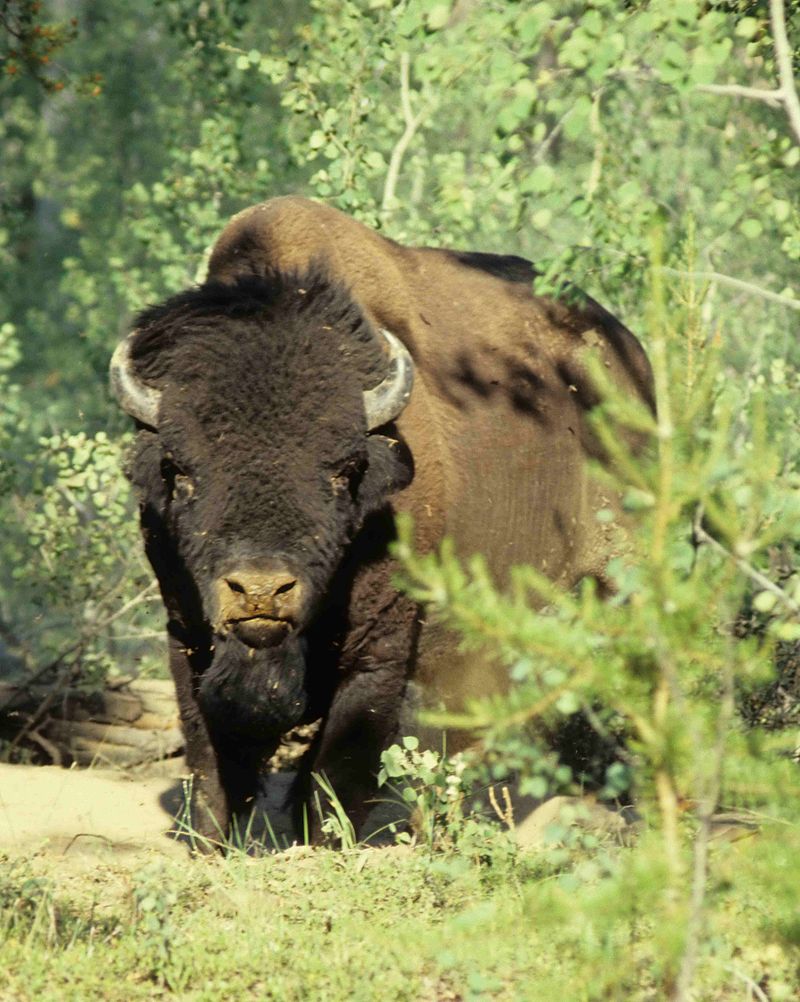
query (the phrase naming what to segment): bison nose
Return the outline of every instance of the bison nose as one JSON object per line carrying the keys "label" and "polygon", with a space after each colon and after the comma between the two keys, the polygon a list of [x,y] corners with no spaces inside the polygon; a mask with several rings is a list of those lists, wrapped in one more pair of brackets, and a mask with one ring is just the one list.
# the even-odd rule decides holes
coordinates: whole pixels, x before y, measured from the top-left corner
{"label": "bison nose", "polygon": [[260,574],[256,572],[245,572],[239,571],[228,575],[223,579],[226,586],[234,595],[243,596],[243,600],[257,603],[265,601],[272,602],[294,590],[299,585],[296,578],[287,573]]}
{"label": "bison nose", "polygon": [[244,638],[261,634],[268,635],[274,640],[300,624],[306,589],[301,580],[285,568],[234,568],[217,580],[217,592],[220,626],[234,630]]}

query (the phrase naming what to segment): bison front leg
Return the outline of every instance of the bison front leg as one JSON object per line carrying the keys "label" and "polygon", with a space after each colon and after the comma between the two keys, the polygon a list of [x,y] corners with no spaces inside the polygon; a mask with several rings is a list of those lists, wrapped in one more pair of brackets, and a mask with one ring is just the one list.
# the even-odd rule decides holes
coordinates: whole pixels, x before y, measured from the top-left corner
{"label": "bison front leg", "polygon": [[168,627],[169,664],[175,687],[185,744],[186,763],[191,775],[191,788],[188,806],[189,810],[188,823],[192,834],[199,836],[197,843],[201,849],[219,843],[227,832],[230,822],[230,808],[219,766],[218,757],[209,729],[198,703],[196,693],[195,671],[191,662],[191,650],[181,636],[182,629],[171,622]]}
{"label": "bison front leg", "polygon": [[[366,598],[355,606],[366,620],[360,627],[354,624],[343,646],[341,665],[342,678],[335,692],[319,738],[316,754],[311,765],[312,772],[324,778],[351,821],[357,836],[364,837],[372,834],[363,830],[365,822],[377,799],[377,776],[382,752],[398,738],[419,629],[417,605],[395,593],[377,609]],[[322,815],[332,807],[319,789],[312,794],[309,815],[312,841],[322,841]],[[381,592],[374,586],[375,579],[371,574],[364,583],[372,583],[370,598]]]}
{"label": "bison front leg", "polygon": [[[375,803],[378,791],[377,782],[381,753],[397,738],[406,685],[406,671],[390,666],[367,672],[354,672],[344,680],[337,691],[323,729],[312,772],[323,779],[348,816],[358,837],[369,836],[362,828]],[[326,791],[314,782],[309,813],[309,833],[312,842],[317,843],[325,839],[322,829],[323,817],[334,810]]]}

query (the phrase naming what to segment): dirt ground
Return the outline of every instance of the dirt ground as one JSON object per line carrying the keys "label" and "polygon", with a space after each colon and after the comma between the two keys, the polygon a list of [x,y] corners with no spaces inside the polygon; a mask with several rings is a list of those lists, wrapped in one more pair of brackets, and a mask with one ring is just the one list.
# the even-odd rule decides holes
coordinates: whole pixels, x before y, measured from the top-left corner
{"label": "dirt ground", "polygon": [[[135,865],[137,858],[153,853],[186,858],[190,851],[187,843],[175,839],[176,821],[184,807],[184,781],[188,776],[182,759],[171,759],[140,772],[94,768],[86,769],[0,764],[0,851],[16,855],[55,856],[83,861],[127,860]],[[529,849],[544,844],[547,826],[559,820],[561,810],[579,805],[587,817],[581,826],[619,841],[627,841],[629,826],[622,816],[588,799],[556,796],[529,812],[519,813],[515,834],[520,845]],[[262,789],[256,801],[251,835],[268,848],[287,848],[294,841],[290,815],[282,806],[295,772],[287,771],[265,776]],[[367,821],[367,830],[385,832],[369,842],[375,846],[392,842],[384,826],[399,817],[390,804],[378,804]],[[263,817],[269,816],[269,832],[264,825]]]}
{"label": "dirt ground", "polygon": [[[140,773],[98,768],[86,769],[0,764],[0,850],[15,853],[43,853],[70,856],[116,857],[151,850],[168,855],[187,856],[187,847],[170,837],[184,802],[182,778],[185,774],[183,760],[175,759]],[[273,776],[257,802],[256,815],[268,811],[276,837],[282,841],[288,838],[288,819],[280,808],[291,773]]]}

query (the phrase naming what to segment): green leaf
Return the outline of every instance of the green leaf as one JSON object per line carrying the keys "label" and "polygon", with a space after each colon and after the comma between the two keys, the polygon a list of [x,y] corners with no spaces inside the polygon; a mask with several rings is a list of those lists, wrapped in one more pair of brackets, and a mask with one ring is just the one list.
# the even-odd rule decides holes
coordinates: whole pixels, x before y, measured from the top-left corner
{"label": "green leaf", "polygon": [[556,707],[560,713],[567,716],[579,711],[581,703],[575,693],[569,691],[562,694],[556,702]]}
{"label": "green leaf", "polygon": [[542,33],[546,28],[553,15],[553,11],[550,3],[537,3],[533,8],[522,15],[517,23],[517,32],[520,39],[526,46],[530,46],[533,42],[537,41]]}
{"label": "green leaf", "polygon": [[449,4],[445,3],[438,3],[428,13],[426,19],[427,26],[430,30],[435,31],[445,27],[449,20],[451,12]]}
{"label": "green leaf", "polygon": [[623,497],[622,504],[624,510],[628,512],[637,512],[649,510],[655,505],[655,498],[652,493],[636,488],[630,488]]}
{"label": "green leaf", "polygon": [[792,210],[792,205],[788,200],[776,199],[772,202],[771,209],[774,218],[779,222],[784,222],[790,217]]}
{"label": "green leaf", "polygon": [[764,613],[768,613],[772,611],[777,603],[778,599],[776,595],[769,591],[761,591],[753,598],[753,607],[759,612]]}
{"label": "green leaf", "polygon": [[630,179],[620,184],[616,191],[616,197],[618,204],[624,208],[629,208],[633,206],[642,199],[643,193],[640,185],[637,180]]}
{"label": "green leaf", "polygon": [[698,12],[698,5],[697,0],[673,0],[671,7],[671,14],[677,20],[687,24],[692,24],[697,20]]}
{"label": "green leaf", "polygon": [[756,34],[760,26],[759,20],[753,17],[745,16],[738,21],[735,30],[735,35],[745,39],[750,39]]}
{"label": "green leaf", "polygon": [[555,177],[555,170],[550,164],[542,163],[529,173],[522,183],[523,190],[527,192],[539,194],[547,192],[552,188]]}
{"label": "green leaf", "polygon": [[739,226],[739,229],[742,234],[750,239],[754,239],[761,235],[764,230],[760,221],[751,217],[750,218],[743,220]]}
{"label": "green leaf", "polygon": [[800,623],[790,622],[785,622],[775,625],[774,632],[779,640],[790,642],[800,640]]}
{"label": "green leaf", "polygon": [[541,776],[534,776],[525,780],[520,784],[522,793],[538,799],[545,797],[548,792],[548,784],[546,779]]}
{"label": "green leaf", "polygon": [[680,68],[687,66],[689,59],[689,55],[685,47],[672,40],[668,40],[664,47],[662,58],[669,65]]}
{"label": "green leaf", "polygon": [[581,94],[574,100],[569,114],[564,123],[564,134],[568,139],[573,140],[580,138],[586,131],[588,127],[588,121],[591,114],[592,106],[591,100],[586,94]]}

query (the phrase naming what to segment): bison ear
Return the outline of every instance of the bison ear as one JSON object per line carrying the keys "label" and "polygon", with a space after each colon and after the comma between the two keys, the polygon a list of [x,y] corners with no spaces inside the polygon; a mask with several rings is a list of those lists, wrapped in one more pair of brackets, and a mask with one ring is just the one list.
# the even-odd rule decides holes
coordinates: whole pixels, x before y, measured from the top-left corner
{"label": "bison ear", "polygon": [[146,429],[140,429],[125,459],[124,472],[135,490],[141,505],[147,505],[161,518],[165,517],[168,501],[165,482],[161,472],[162,451],[157,433]]}
{"label": "bison ear", "polygon": [[399,440],[380,435],[372,435],[367,439],[368,461],[367,468],[358,492],[358,501],[362,519],[385,505],[391,495],[405,488],[412,481],[414,473],[413,457],[405,443]]}

